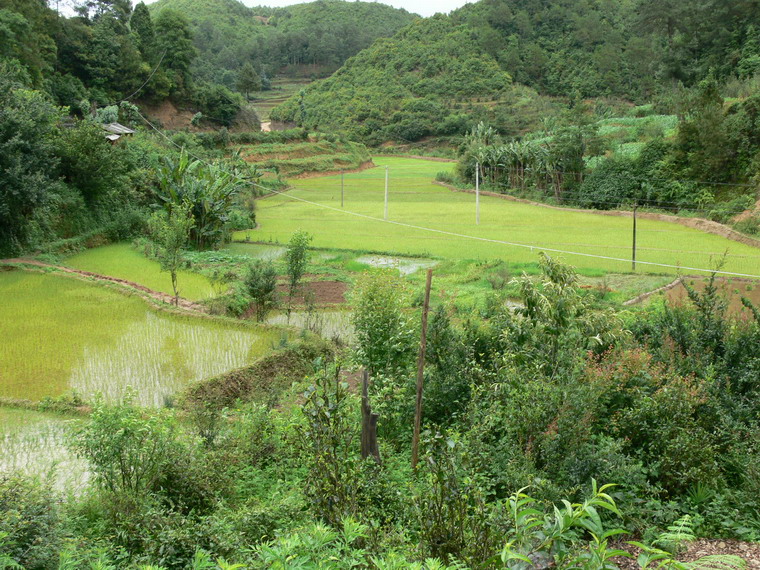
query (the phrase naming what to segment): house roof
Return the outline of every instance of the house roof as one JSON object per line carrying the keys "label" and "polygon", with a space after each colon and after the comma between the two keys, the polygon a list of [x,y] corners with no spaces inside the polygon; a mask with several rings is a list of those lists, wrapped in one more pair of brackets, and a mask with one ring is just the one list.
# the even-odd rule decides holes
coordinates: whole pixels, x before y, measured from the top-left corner
{"label": "house roof", "polygon": [[117,135],[134,134],[135,131],[125,126],[118,123],[112,123],[108,124],[103,124],[102,127],[105,130],[109,132]]}

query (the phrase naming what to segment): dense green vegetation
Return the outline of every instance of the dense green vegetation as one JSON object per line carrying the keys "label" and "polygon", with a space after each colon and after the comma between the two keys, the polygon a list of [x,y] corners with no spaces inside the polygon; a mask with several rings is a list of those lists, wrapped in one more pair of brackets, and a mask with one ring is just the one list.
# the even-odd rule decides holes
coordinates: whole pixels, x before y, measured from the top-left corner
{"label": "dense green vegetation", "polygon": [[272,112],[272,119],[296,122],[309,128],[340,130],[375,144],[391,139],[416,139],[433,134],[457,134],[467,127],[467,117],[452,107],[453,102],[483,97],[491,100],[510,88],[511,76],[501,70],[493,59],[482,53],[464,26],[452,26],[445,16],[416,21],[392,38],[380,40],[350,60],[330,78],[309,87]]}
{"label": "dense green vegetation", "polygon": [[[757,195],[754,181],[760,146],[756,133],[756,95],[726,105],[714,79],[707,79],[681,101],[690,109],[685,116],[655,115],[651,106],[636,107],[623,117],[604,117],[610,110],[592,113],[579,104],[564,125],[527,134],[520,139],[505,140],[493,129],[481,123],[468,134],[460,147],[459,179],[474,184],[476,163],[480,165],[480,177],[485,187],[536,199],[552,198],[556,202],[599,209],[631,208],[635,206],[695,214],[725,223],[744,210],[753,208]],[[760,217],[755,215],[742,221],[737,228],[747,233],[760,233]]]}
{"label": "dense green vegetation", "polygon": [[205,81],[221,84],[232,90],[238,89],[238,77],[246,64],[251,65],[259,74],[263,87],[286,67],[301,68],[321,76],[331,73],[350,57],[367,47],[377,38],[391,35],[418,17],[407,12],[380,3],[322,0],[280,8],[256,7],[250,8],[235,0],[162,0],[148,6],[152,14],[157,15],[164,10],[172,10],[187,15],[194,34],[194,43],[199,55],[193,66],[193,75]]}
{"label": "dense green vegetation", "polygon": [[[82,495],[61,501],[45,482],[17,475],[0,478],[1,554],[30,568],[81,567],[93,563],[128,568],[229,568],[232,561],[250,568],[320,567],[343,568],[523,568],[525,558],[551,561],[559,568],[615,568],[608,531],[637,533],[650,556],[672,561],[681,543],[695,534],[756,540],[760,532],[754,501],[757,484],[757,404],[758,320],[732,321],[711,284],[701,293],[690,291],[692,304],[677,309],[657,304],[642,314],[618,314],[597,304],[595,295],[581,294],[574,271],[548,258],[541,258],[542,278],[514,280],[523,306],[513,311],[495,298],[475,306],[450,300],[432,308],[425,365],[425,404],[422,460],[416,470],[409,468],[418,314],[403,301],[417,293],[390,271],[366,274],[354,297],[358,345],[341,354],[324,342],[308,341],[289,346],[250,367],[191,386],[173,410],[142,410],[129,401],[96,404],[91,418],[72,427],[71,449],[90,465],[94,479]],[[373,370],[368,396],[378,421],[381,463],[359,455],[360,403],[341,370],[361,363]],[[571,501],[552,513],[551,505],[564,497]],[[728,567],[744,568],[740,560],[723,558]],[[601,487],[595,481],[618,481],[619,486]]]}
{"label": "dense green vegetation", "polygon": [[[758,3],[705,0],[692,6],[676,1],[484,0],[427,20],[377,3],[324,0],[287,8],[248,8],[233,0],[162,0],[150,7],[125,0],[87,0],[63,17],[45,0],[0,0],[0,257],[34,256],[49,263],[3,261],[0,279],[0,569],[136,569],[337,568],[460,570],[471,568],[616,570],[632,544],[643,553],[632,565],[670,570],[746,568],[742,559],[720,555],[692,565],[675,562],[686,542],[699,537],[760,541],[760,313],[756,282],[683,279],[683,304],[667,302],[675,291],[621,311],[620,301],[671,282],[675,273],[720,270],[757,276],[760,256],[746,236],[731,240],[639,210],[635,271],[631,271],[631,218],[480,195],[477,224],[471,184],[500,193],[599,210],[636,208],[730,220],[757,200],[760,133]],[[250,99],[275,100],[336,69],[272,110],[271,119],[297,123],[294,129],[269,133],[243,130],[257,122]],[[145,120],[139,104],[176,125],[174,112],[189,123],[184,131],[164,132]],[[457,157],[457,163],[388,156],[401,148]],[[424,270],[435,266],[431,311],[422,319]],[[102,126],[118,120],[136,132],[108,142]],[[286,90],[262,97],[276,75],[297,77]],[[421,459],[416,456],[416,387],[421,386]],[[736,229],[758,234],[760,217],[745,211]],[[417,355],[426,321],[427,352]],[[373,162],[366,143],[384,149]]]}
{"label": "dense green vegetation", "polygon": [[[467,108],[467,117],[490,118],[500,130],[518,135],[511,113],[523,111],[525,97],[536,99],[536,94],[567,97],[616,97],[645,103],[657,96],[664,105],[672,105],[673,85],[678,83],[692,88],[712,72],[720,81],[732,81],[735,89],[741,80],[751,79],[758,70],[757,6],[750,4],[729,4],[712,0],[691,9],[676,2],[633,0],[620,3],[597,3],[566,0],[551,2],[485,0],[467,5],[448,16],[437,16],[417,22],[389,40],[380,41],[348,62],[336,75],[305,90],[302,107],[296,97],[276,112],[278,116],[329,129],[343,128],[366,138],[369,134],[350,122],[364,119],[362,111],[343,104],[344,114],[330,113],[326,94],[331,93],[355,104],[368,99],[381,111],[374,117],[386,138],[415,138],[444,131],[444,124],[452,121],[462,110],[449,108],[453,102],[468,98],[478,102],[499,101],[498,109]],[[432,128],[396,133],[388,127],[399,122],[408,98],[413,96],[425,100],[416,102],[420,109],[408,109],[419,122],[431,121],[428,108],[435,104],[443,106]],[[510,96],[505,90],[506,77],[535,91]],[[442,62],[441,54],[448,54],[452,61]],[[436,86],[449,85],[443,93]]]}

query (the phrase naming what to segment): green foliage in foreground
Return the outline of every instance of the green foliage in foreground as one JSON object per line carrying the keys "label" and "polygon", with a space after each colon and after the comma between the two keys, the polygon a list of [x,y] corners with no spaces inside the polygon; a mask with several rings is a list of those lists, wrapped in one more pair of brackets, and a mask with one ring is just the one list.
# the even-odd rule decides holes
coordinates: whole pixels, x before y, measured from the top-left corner
{"label": "green foliage in foreground", "polygon": [[[91,420],[77,428],[71,445],[92,465],[92,486],[58,505],[51,490],[26,480],[18,500],[2,503],[15,487],[0,479],[0,509],[22,513],[0,531],[17,542],[21,529],[31,529],[23,540],[45,545],[54,562],[74,559],[80,567],[96,561],[126,568],[226,567],[227,560],[253,568],[529,568],[535,564],[560,568],[613,569],[623,531],[639,536],[641,568],[744,568],[743,562],[732,557],[702,559],[697,566],[676,562],[680,545],[696,536],[760,539],[760,520],[753,506],[759,483],[758,417],[760,321],[730,321],[714,286],[689,293],[691,305],[675,308],[655,307],[642,315],[608,313],[575,291],[573,271],[544,257],[540,281],[517,280],[523,309],[508,311],[500,297],[476,306],[444,306],[431,321],[430,351],[425,364],[425,411],[421,460],[415,471],[409,465],[414,395],[413,354],[384,346],[395,362],[371,377],[369,402],[379,417],[380,463],[360,455],[360,400],[350,389],[342,358],[314,344],[291,347],[262,361],[255,370],[239,371],[192,387],[177,410],[138,409],[127,400],[114,404],[96,403]],[[408,309],[384,306],[382,294],[393,286],[382,272],[359,290],[357,304],[365,314],[402,321]],[[398,345],[397,336],[374,336],[376,344]],[[16,558],[15,543],[6,541],[0,552]],[[38,505],[53,505],[52,519],[38,514]],[[276,395],[261,389],[269,381],[279,383]],[[468,389],[444,389],[451,377]],[[598,486],[596,481],[620,481],[619,486]]]}

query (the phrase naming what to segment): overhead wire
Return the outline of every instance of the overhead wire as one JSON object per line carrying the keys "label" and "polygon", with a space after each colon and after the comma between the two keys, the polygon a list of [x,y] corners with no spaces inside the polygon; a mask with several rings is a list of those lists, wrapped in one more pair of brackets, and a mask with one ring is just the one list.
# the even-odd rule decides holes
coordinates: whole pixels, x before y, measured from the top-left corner
{"label": "overhead wire", "polygon": [[[226,172],[232,176],[242,181],[267,190],[271,193],[327,210],[368,220],[416,230],[459,238],[520,248],[596,259],[626,263],[631,263],[631,259],[620,258],[595,254],[543,247],[539,245],[514,242],[464,234],[386,219],[338,208],[301,198],[288,192],[282,192],[242,178],[234,173]],[[760,275],[701,268],[636,260],[637,264],[649,266],[681,270],[760,279]],[[185,151],[188,155],[211,167],[209,162],[191,153],[171,139],[142,115],[138,112],[139,116],[154,130],[176,147]]]}
{"label": "overhead wire", "polygon": [[148,83],[159,68],[167,52],[167,49],[164,49],[160,59],[148,77],[145,81],[137,90],[127,97],[122,100],[127,101],[133,97],[143,89]]}

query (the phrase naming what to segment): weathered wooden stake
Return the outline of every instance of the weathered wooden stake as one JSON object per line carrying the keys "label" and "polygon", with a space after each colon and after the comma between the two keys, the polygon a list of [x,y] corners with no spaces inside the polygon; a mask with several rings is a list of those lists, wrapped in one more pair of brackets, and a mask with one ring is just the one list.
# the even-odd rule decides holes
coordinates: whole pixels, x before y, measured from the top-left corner
{"label": "weathered wooden stake", "polygon": [[373,413],[369,404],[368,391],[369,378],[368,372],[364,369],[362,383],[362,399],[361,403],[362,419],[361,444],[361,455],[363,459],[372,456],[379,465],[381,462],[377,441],[377,423],[379,416]]}
{"label": "weathered wooden stake", "polygon": [[412,469],[416,468],[418,461],[418,453],[420,432],[421,428],[422,408],[424,369],[426,345],[427,322],[428,318],[430,294],[433,269],[428,269],[427,273],[426,286],[422,317],[422,324],[420,346],[418,357],[416,395],[416,403],[415,420],[412,447]]}

